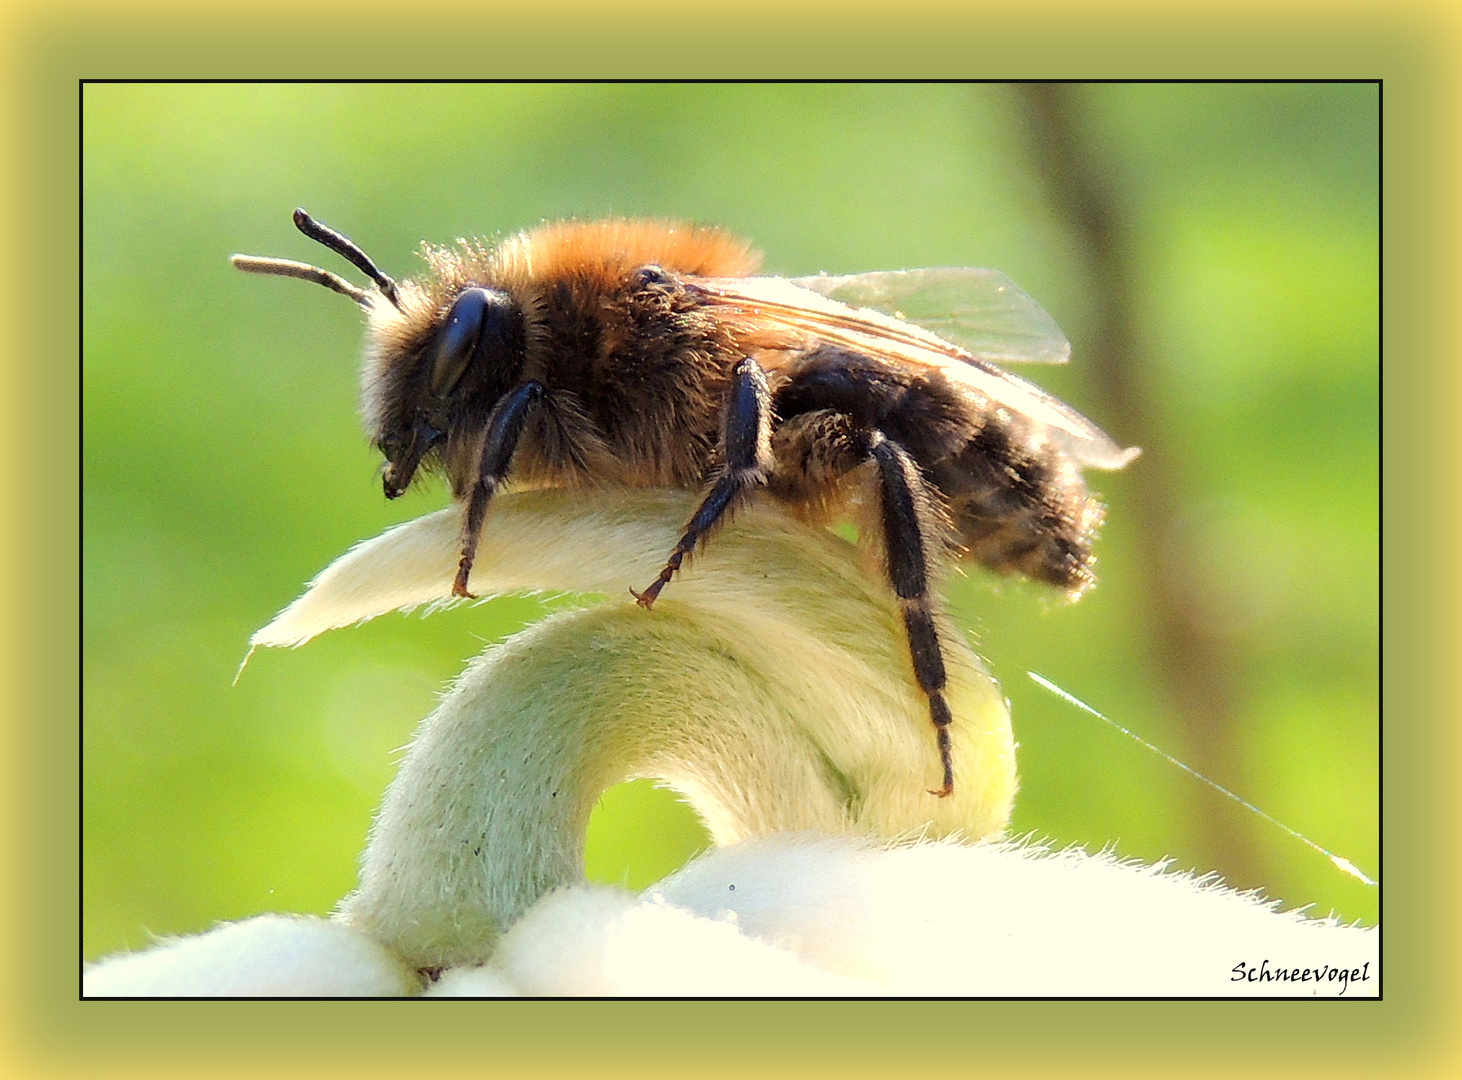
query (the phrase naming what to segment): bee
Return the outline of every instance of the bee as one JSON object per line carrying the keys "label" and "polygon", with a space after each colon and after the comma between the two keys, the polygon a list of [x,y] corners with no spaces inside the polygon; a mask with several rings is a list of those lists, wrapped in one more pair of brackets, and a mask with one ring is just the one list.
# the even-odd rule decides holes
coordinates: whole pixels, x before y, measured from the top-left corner
{"label": "bee", "polygon": [[298,230],[353,263],[374,285],[365,290],[322,268],[287,260],[234,255],[239,270],[311,280],[353,299],[367,313],[369,340],[363,375],[363,419],[384,460],[384,495],[395,499],[426,469],[442,473],[466,512],[453,595],[466,598],[480,531],[493,496],[504,484],[590,488],[617,485],[693,489],[702,498],[657,578],[633,596],[647,610],[688,559],[740,505],[764,491],[812,521],[831,522],[860,504],[901,610],[915,679],[927,701],[942,768],[941,798],[954,790],[934,573],[953,555],[1053,585],[1076,598],[1093,583],[1092,540],[1104,510],[1084,485],[1081,468],[1120,469],[1135,456],[1065,404],[997,366],[995,361],[1065,361],[1070,348],[1051,318],[1002,274],[986,270],[943,268],[790,279],[755,275],[759,258],[745,241],[717,228],[631,220],[551,223],[490,245],[477,241],[424,249],[429,275],[397,283],[349,239],[296,209]]}

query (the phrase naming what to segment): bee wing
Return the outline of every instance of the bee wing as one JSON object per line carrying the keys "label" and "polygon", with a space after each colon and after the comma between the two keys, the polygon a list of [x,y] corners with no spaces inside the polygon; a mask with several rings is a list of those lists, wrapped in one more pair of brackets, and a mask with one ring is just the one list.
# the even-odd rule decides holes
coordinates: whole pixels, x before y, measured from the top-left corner
{"label": "bee wing", "polygon": [[1123,449],[1092,422],[1043,390],[922,327],[868,307],[856,308],[785,278],[747,278],[693,279],[711,304],[733,309],[739,317],[769,331],[791,331],[794,339],[776,338],[761,347],[791,354],[819,339],[895,363],[935,369],[982,402],[1002,406],[1040,426],[1081,465],[1110,470],[1121,469],[1141,452],[1136,448]]}
{"label": "bee wing", "polygon": [[1006,275],[994,269],[959,267],[937,267],[835,276],[826,275],[789,279],[796,285],[857,308],[868,308],[918,324],[976,356],[1000,363],[1066,363],[1070,357],[1070,343],[1053,318]]}

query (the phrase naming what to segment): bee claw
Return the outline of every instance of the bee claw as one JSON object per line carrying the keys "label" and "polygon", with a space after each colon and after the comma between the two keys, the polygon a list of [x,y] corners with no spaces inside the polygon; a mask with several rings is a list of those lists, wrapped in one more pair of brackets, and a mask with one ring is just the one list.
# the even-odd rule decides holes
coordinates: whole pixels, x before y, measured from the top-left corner
{"label": "bee claw", "polygon": [[468,579],[470,571],[467,566],[461,566],[455,579],[451,591],[451,595],[457,598],[476,599],[477,595],[468,590]]}
{"label": "bee claw", "polygon": [[628,590],[635,599],[637,604],[647,610],[651,610],[656,596],[648,589],[644,593],[634,590],[632,587]]}
{"label": "bee claw", "polygon": [[944,798],[948,797],[952,794],[953,788],[952,784],[947,784],[941,789],[929,789],[930,794],[940,798]]}

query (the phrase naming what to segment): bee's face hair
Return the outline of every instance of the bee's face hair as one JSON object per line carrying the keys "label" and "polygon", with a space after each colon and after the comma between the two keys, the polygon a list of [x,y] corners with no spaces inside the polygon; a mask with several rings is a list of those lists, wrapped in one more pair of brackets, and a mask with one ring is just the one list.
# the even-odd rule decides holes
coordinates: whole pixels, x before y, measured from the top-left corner
{"label": "bee's face hair", "polygon": [[[374,306],[374,300],[368,291],[360,289],[334,273],[312,265],[288,260],[235,254],[231,260],[234,266],[246,272],[299,278],[322,285],[350,298],[368,311]],[[379,269],[360,247],[342,234],[315,220],[303,208],[297,208],[293,215],[294,224],[302,233],[347,259],[374,281],[380,293],[400,311],[396,282]]]}

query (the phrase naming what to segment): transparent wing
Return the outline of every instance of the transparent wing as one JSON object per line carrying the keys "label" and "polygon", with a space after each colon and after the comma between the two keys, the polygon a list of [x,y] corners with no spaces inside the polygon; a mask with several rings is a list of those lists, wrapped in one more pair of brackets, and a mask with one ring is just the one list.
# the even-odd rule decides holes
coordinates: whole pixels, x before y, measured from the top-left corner
{"label": "transparent wing", "polygon": [[998,270],[960,267],[929,268],[870,272],[852,275],[822,275],[792,279],[792,283],[854,307],[868,308],[915,323],[979,357],[1001,363],[1064,363],[1070,359],[1070,343],[1052,317],[1010,279]]}
{"label": "transparent wing", "polygon": [[982,405],[1004,406],[1044,428],[1078,463],[1104,469],[1120,469],[1138,454],[1137,448],[1122,449],[1088,419],[1046,392],[921,326],[868,307],[854,307],[787,279],[767,277],[691,279],[708,303],[735,310],[742,323],[775,331],[768,339],[754,333],[748,343],[769,353],[761,360],[768,370],[777,370],[776,352],[790,356],[819,339],[895,363],[937,369]]}

